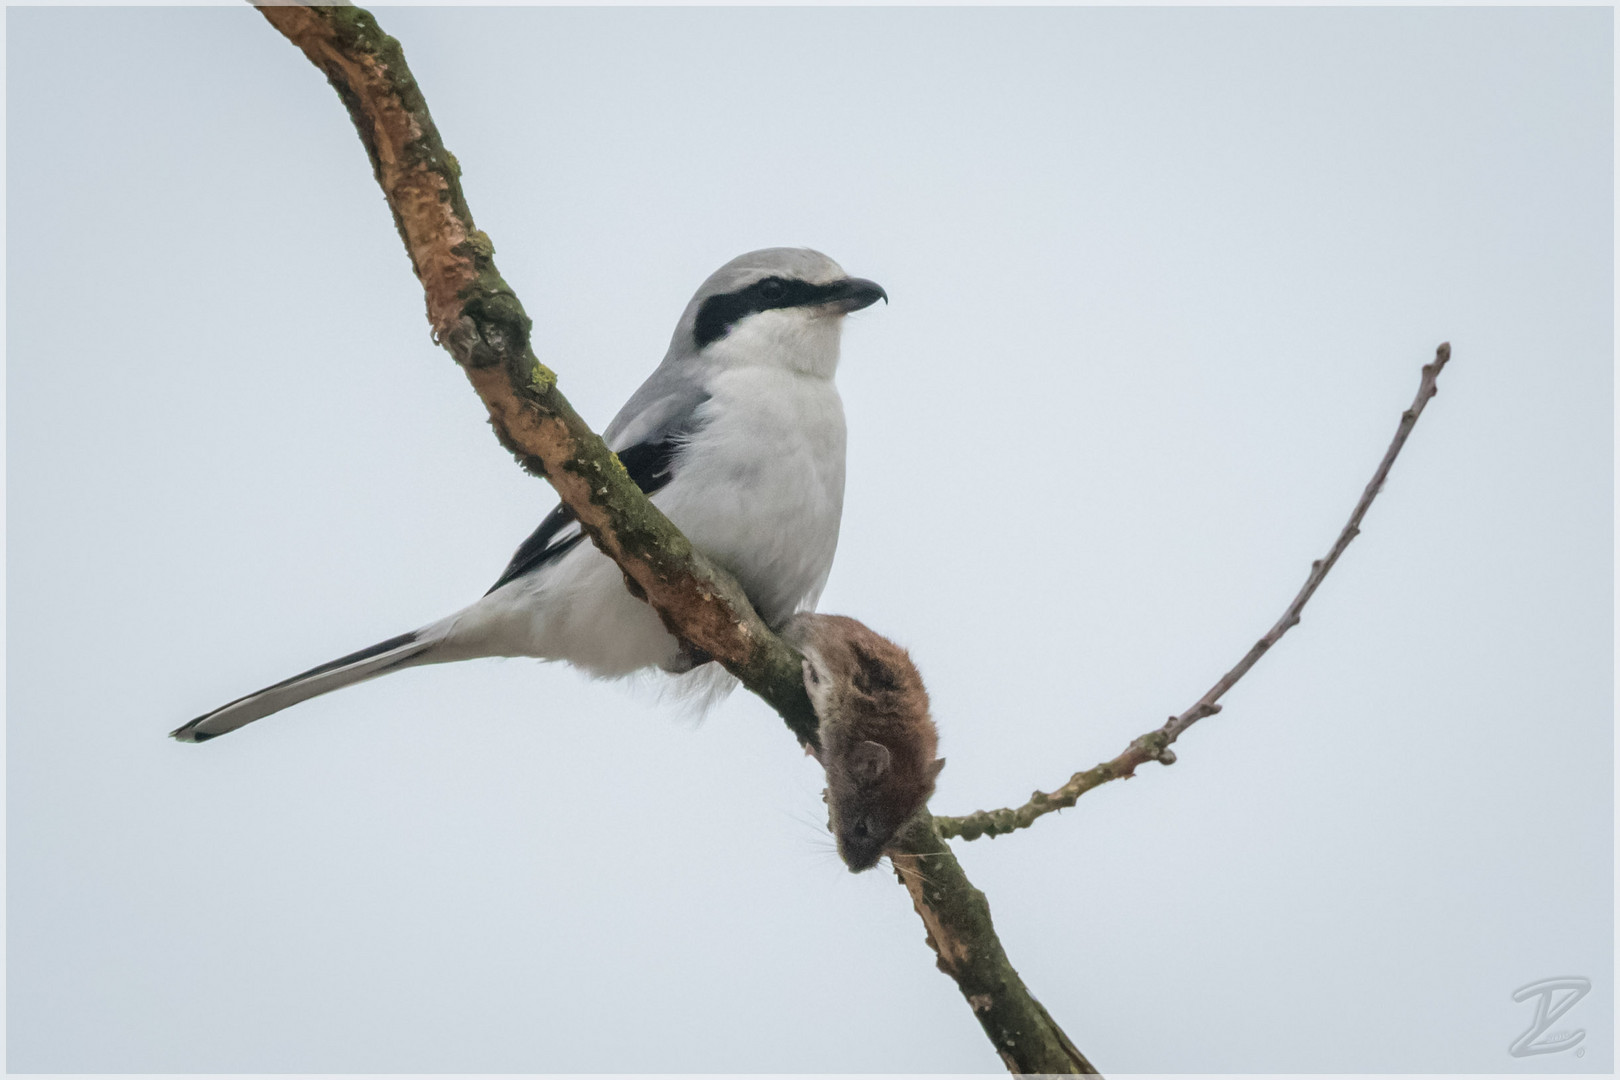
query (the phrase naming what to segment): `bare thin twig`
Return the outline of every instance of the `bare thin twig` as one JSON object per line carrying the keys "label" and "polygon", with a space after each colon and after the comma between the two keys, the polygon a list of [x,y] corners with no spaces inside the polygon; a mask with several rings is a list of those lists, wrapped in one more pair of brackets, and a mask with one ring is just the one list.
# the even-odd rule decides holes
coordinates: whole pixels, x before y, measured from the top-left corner
{"label": "bare thin twig", "polygon": [[1112,780],[1131,777],[1139,766],[1155,760],[1167,765],[1177,760],[1169,745],[1197,721],[1220,712],[1219,699],[1263,657],[1288,630],[1299,623],[1302,609],[1359,531],[1362,520],[1386,480],[1392,466],[1428,402],[1437,392],[1437,378],[1450,358],[1450,343],[1441,343],[1433,361],[1423,367],[1419,390],[1413,403],[1403,414],[1392,442],[1326,558],[1314,561],[1304,585],[1272,628],[1190,708],[1158,728],[1134,739],[1118,757],[1073,775],[1067,783],[1051,793],[1036,791],[1024,806],[934,819],[942,836],[971,840],[983,836],[993,837],[1027,827],[1046,814],[1074,805],[1081,794]]}

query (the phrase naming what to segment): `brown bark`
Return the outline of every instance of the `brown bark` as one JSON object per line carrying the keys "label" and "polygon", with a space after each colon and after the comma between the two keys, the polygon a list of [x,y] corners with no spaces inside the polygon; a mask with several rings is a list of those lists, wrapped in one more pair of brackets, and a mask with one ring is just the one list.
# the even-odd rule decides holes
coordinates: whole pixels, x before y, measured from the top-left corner
{"label": "brown bark", "polygon": [[953,979],[1009,1072],[1017,1074],[1097,1074],[1095,1069],[1029,991],[1007,957],[994,930],[987,898],[970,882],[925,808],[913,818],[889,852],[897,877],[904,884],[925,927],[929,946],[936,952],[938,968]]}

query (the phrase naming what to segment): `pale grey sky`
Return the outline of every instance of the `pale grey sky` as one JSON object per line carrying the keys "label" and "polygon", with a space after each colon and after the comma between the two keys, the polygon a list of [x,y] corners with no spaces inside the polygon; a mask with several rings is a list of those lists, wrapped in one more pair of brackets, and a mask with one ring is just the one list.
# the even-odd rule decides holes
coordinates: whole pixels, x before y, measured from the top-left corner
{"label": "pale grey sky", "polygon": [[[840,378],[851,429],[844,537],[822,609],[855,615],[910,647],[930,685],[947,758],[935,812],[1007,805],[1097,762],[1192,701],[1270,625],[1341,526],[1441,339],[1456,358],[1363,532],[1293,632],[1179,747],[1180,763],[1101,790],[1024,835],[957,846],[1034,994],[1104,1071],[1608,1071],[1613,1066],[1612,14],[1606,9],[388,10],[505,272],[536,319],[536,345],[579,410],[600,426],[653,366],[687,297],[711,269],[751,247],[803,243],[886,286],[893,301],[851,319]],[[8,1067],[22,1071],[995,1071],[1000,1067],[891,875],[845,873],[820,830],[819,774],[761,702],[740,693],[698,725],[640,689],[526,661],[416,669],[317,700],[204,747],[170,743],[167,729],[238,694],[447,613],[484,591],[554,498],[499,450],[462,375],[428,339],[420,294],[350,123],[323,77],[249,9],[8,9]],[[1558,1026],[1586,1030],[1580,1055],[1508,1056],[1533,1013],[1512,991],[1556,974],[1590,977],[1594,990]]]}

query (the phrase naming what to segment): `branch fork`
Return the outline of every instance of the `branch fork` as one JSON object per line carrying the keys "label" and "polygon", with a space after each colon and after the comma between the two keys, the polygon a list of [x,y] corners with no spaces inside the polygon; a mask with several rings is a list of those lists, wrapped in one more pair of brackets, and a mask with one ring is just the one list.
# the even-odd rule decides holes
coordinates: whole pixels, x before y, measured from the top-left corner
{"label": "branch fork", "polygon": [[[494,243],[476,228],[460,186],[460,165],[445,148],[397,42],[382,32],[369,12],[344,4],[334,6],[265,5],[260,13],[326,74],[354,122],[424,291],[433,339],[454,357],[485,404],[497,437],[525,469],[548,480],[597,546],[620,566],[629,589],[652,605],[693,658],[712,657],[775,709],[804,746],[817,746],[816,717],[803,687],[800,655],[765,627],[734,580],[702,556],[647,499],[557,388],[557,377],[531,351],[531,320],[494,265]],[[896,874],[911,896],[940,969],[953,978],[1006,1068],[1015,1073],[1090,1074],[1097,1072],[1025,986],[1001,949],[984,894],[972,886],[944,838],[1002,835],[1076,802],[1080,795],[1108,781],[1130,777],[1141,764],[1177,760],[1169,745],[1195,722],[1220,711],[1218,700],[1299,618],[1300,611],[1351,540],[1450,357],[1442,344],[1373,479],[1327,558],[1314,562],[1306,583],[1277,624],[1193,707],[1133,741],[1121,755],[1075,775],[1054,793],[1035,792],[1024,806],[936,820],[924,807],[900,834],[890,853]]]}

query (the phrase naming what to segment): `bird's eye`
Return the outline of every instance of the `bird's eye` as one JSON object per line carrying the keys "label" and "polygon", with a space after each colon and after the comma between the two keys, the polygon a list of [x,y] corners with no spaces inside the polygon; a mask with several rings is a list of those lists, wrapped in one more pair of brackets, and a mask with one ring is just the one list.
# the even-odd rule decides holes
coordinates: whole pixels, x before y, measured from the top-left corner
{"label": "bird's eye", "polygon": [[758,284],[758,294],[767,301],[775,301],[781,299],[786,294],[786,284],[780,278],[767,278]]}

